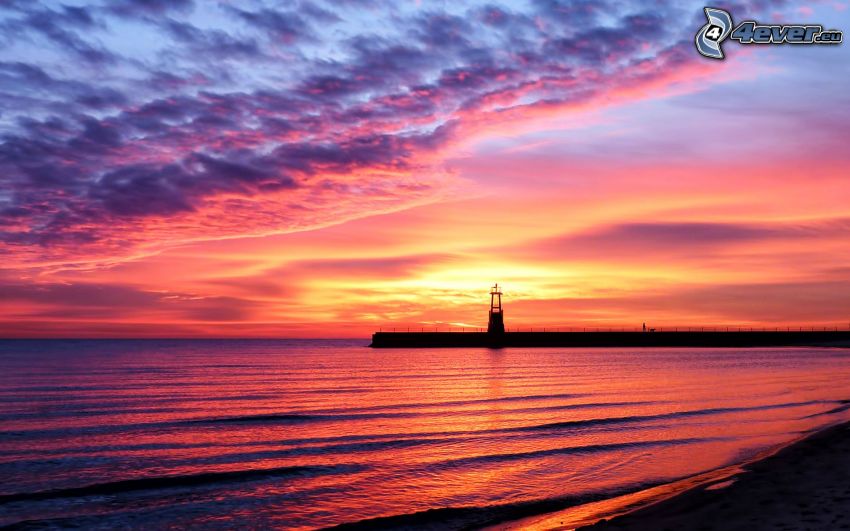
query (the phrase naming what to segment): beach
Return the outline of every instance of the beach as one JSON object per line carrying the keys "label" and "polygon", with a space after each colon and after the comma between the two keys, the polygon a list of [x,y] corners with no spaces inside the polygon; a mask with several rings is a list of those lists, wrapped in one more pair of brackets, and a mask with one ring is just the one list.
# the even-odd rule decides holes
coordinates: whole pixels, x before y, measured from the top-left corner
{"label": "beach", "polygon": [[850,424],[844,423],[816,433],[784,448],[775,454],[744,466],[741,472],[723,481],[700,486],[668,499],[618,517],[580,528],[585,531],[690,529],[699,530],[768,529],[850,529]]}

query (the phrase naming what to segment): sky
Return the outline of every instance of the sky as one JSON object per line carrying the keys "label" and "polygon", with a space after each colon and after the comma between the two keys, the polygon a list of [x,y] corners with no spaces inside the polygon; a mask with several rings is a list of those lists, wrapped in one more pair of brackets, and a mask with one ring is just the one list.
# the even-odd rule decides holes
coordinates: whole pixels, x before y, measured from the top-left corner
{"label": "sky", "polygon": [[[389,0],[288,1],[112,0],[100,2],[5,0],[0,12],[0,337],[363,337],[380,329],[467,329],[486,326],[489,287],[503,285],[506,327],[745,326],[850,326],[850,53],[847,46],[755,45],[724,44],[725,61],[703,58],[694,50],[694,33],[706,23],[702,4],[681,1],[559,0],[444,2]],[[729,10],[736,21],[820,24],[850,31],[848,1],[778,2],[744,0],[711,4]]]}

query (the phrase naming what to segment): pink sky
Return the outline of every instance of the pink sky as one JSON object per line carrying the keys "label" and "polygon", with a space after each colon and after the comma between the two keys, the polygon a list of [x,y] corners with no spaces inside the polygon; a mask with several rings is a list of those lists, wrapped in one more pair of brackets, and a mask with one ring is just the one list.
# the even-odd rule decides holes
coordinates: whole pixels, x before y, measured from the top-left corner
{"label": "pink sky", "polygon": [[[554,18],[506,4],[501,14],[468,9],[473,32],[453,45],[416,32],[425,56],[391,46],[395,34],[382,35],[383,52],[401,55],[403,67],[374,62],[368,71],[386,67],[394,82],[365,78],[356,69],[378,49],[321,63],[319,52],[334,55],[335,36],[313,24],[313,37],[294,36],[286,51],[257,32],[258,61],[287,65],[286,75],[230,82],[188,57],[189,33],[168,29],[184,83],[146,93],[118,77],[116,62],[93,65],[78,57],[82,70],[102,72],[105,83],[92,94],[124,93],[107,107],[64,114],[53,97],[79,102],[83,76],[57,66],[48,42],[40,52],[20,51],[19,63],[37,67],[53,82],[7,62],[3,79],[24,78],[39,97],[16,96],[27,117],[6,125],[1,159],[9,186],[1,193],[0,336],[197,336],[352,337],[390,328],[485,327],[489,286],[503,285],[507,327],[736,326],[850,326],[850,152],[847,47],[745,47],[728,44],[729,58],[722,62],[700,58],[688,39],[700,25],[701,8],[666,7],[658,15],[677,28],[659,36],[638,31],[652,18],[637,5],[618,22],[635,30],[631,39],[605,44],[564,31]],[[752,17],[792,19],[849,28],[850,14],[838,4],[812,4],[769,13],[743,6]],[[196,7],[169,15],[214,34],[215,14]],[[153,33],[166,30],[123,14],[92,14],[115,25],[140,24]],[[394,13],[396,24],[425,24],[422,13],[404,7]],[[528,50],[550,53],[559,42],[569,60],[563,64]],[[129,52],[102,40],[103,49],[130,65]],[[598,13],[587,23],[607,27],[611,16]],[[478,57],[484,45],[493,49],[486,68]],[[228,60],[252,73],[246,58],[236,55]],[[216,30],[244,36],[246,30],[225,27]],[[503,54],[499,38],[518,47]],[[363,81],[369,89],[340,89]],[[349,38],[358,34],[340,17]]]}

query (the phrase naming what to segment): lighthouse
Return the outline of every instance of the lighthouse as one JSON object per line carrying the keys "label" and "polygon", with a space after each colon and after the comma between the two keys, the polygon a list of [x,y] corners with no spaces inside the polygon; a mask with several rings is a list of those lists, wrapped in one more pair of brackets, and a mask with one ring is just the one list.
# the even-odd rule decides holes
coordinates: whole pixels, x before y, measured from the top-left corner
{"label": "lighthouse", "polygon": [[490,293],[491,297],[488,326],[488,333],[505,333],[502,304],[501,299],[502,293],[497,284],[495,284],[491,289]]}

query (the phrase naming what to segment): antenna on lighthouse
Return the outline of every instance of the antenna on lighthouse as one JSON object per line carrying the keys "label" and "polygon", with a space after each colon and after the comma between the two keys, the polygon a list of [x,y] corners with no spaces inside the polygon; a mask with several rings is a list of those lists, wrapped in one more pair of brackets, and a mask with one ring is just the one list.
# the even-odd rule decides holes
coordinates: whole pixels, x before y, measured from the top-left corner
{"label": "antenna on lighthouse", "polygon": [[491,289],[490,293],[491,297],[488,324],[488,333],[504,333],[505,331],[501,298],[502,293],[497,283]]}

